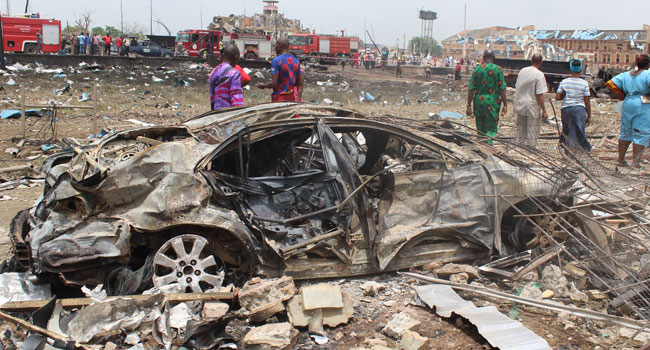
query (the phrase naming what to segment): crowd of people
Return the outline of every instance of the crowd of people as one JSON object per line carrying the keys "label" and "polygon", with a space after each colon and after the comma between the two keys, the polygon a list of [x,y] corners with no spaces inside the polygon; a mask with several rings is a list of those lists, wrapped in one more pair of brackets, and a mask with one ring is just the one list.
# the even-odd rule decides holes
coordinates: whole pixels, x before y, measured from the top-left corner
{"label": "crowd of people", "polygon": [[137,37],[124,35],[113,37],[109,34],[100,35],[96,33],[82,32],[72,34],[62,37],[60,54],[87,55],[119,55],[123,56],[128,54],[130,46],[137,45]]}
{"label": "crowd of people", "polygon": [[[617,166],[641,169],[641,155],[650,142],[650,64],[650,57],[644,54],[637,57],[635,69],[616,75],[607,85],[615,98],[622,100],[621,122],[618,149],[618,161]],[[483,55],[483,62],[477,65],[471,74],[467,102],[467,115],[474,115],[479,134],[491,143],[498,131],[499,118],[507,113],[508,109],[505,78],[501,67],[495,64],[495,54],[488,49]],[[578,59],[573,59],[567,63],[571,75],[561,81],[555,93],[555,100],[561,103],[561,120],[562,128],[559,137],[568,152],[590,152],[592,148],[587,136],[586,128],[592,121],[590,84],[580,76],[583,71],[583,62]],[[543,58],[540,54],[534,54],[531,60],[531,65],[519,71],[516,79],[513,106],[513,110],[516,117],[515,143],[533,148],[537,147],[542,124],[548,120],[544,94],[548,92],[546,79],[541,69]],[[626,154],[631,144],[633,149],[631,166],[626,160]]]}

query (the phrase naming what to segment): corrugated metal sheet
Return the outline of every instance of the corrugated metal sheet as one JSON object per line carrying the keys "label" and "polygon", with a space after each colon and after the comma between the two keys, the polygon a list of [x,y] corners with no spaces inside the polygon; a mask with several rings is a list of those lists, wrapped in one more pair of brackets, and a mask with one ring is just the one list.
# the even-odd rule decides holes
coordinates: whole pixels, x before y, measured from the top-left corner
{"label": "corrugated metal sheet", "polygon": [[481,307],[476,307],[473,302],[464,300],[450,286],[436,284],[414,287],[420,299],[430,307],[435,308],[435,312],[442,317],[450,317],[454,313],[464,317],[477,327],[478,331],[492,346],[504,350],[552,350],[546,341],[524,326],[519,322],[511,319],[497,310],[495,306]]}

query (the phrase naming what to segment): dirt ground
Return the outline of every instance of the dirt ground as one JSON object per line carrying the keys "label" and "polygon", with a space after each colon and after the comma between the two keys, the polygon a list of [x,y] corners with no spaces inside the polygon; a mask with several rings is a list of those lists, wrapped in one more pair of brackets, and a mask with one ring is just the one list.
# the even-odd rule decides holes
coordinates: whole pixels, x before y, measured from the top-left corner
{"label": "dirt ground", "polygon": [[[80,67],[62,67],[65,77],[55,76],[55,72],[35,72],[32,64],[30,69],[1,77],[0,109],[19,109],[20,85],[26,90],[26,104],[45,104],[52,101],[75,105],[93,106],[93,98],[98,101],[98,127],[105,130],[119,130],[138,126],[130,119],[155,124],[174,124],[209,111],[207,80],[210,68],[196,65],[163,70],[152,67],[107,67],[101,70],[87,70]],[[467,95],[467,76],[457,83],[447,76],[438,76],[428,83],[421,75],[398,78],[387,72],[346,69],[342,72],[340,67],[332,67],[326,72],[307,72],[304,101],[337,105],[358,110],[369,116],[388,114],[424,120],[444,110],[464,114]],[[354,347],[371,347],[364,340],[378,338],[386,340],[390,348],[397,347],[396,342],[379,333],[392,314],[405,311],[423,322],[419,333],[432,339],[430,349],[487,349],[491,348],[472,325],[459,319],[443,319],[427,308],[415,305],[412,287],[419,283],[394,274],[371,277],[386,285],[387,290],[374,297],[362,296],[359,285],[371,278],[334,281],[351,293],[355,304],[355,315],[346,326],[326,330],[331,341],[325,345],[316,345],[303,331],[300,336],[299,349],[346,349]],[[46,118],[30,117],[27,121],[27,142],[21,148],[17,157],[5,151],[15,147],[22,135],[20,119],[0,120],[0,168],[32,163],[36,169],[47,155],[61,149],[42,151],[41,144],[59,144],[60,138],[69,137],[85,140],[93,134],[93,113],[89,110],[59,110],[54,123]],[[518,320],[545,339],[555,349],[621,349],[624,342],[617,339],[618,331],[603,324],[578,319],[570,329],[552,312],[532,307],[519,306]],[[614,163],[618,117],[614,110],[615,103],[606,98],[593,101],[593,123],[586,131],[601,138],[591,139],[597,149],[593,152],[606,164]],[[0,191],[0,259],[9,259],[10,252],[7,234],[11,220],[18,211],[31,207],[42,191],[42,184],[34,187],[22,186],[12,190]],[[270,91],[257,89],[254,85],[260,79],[252,74],[252,87],[244,92],[246,104],[255,104],[270,101]],[[495,305],[506,315],[513,307],[512,303],[459,293],[479,306]],[[513,137],[515,121],[511,104],[509,114],[501,119],[500,136]],[[36,171],[0,173],[0,182],[27,176],[39,177]],[[542,136],[557,136],[556,125],[543,125]],[[542,140],[539,147],[556,150],[557,140]],[[469,127],[474,127],[473,118],[453,120]],[[497,287],[494,280],[484,278],[477,282],[483,285]],[[371,102],[363,99],[364,93],[369,93],[376,99]],[[601,310],[607,306],[592,302],[589,306]],[[67,86],[69,90],[60,95],[53,91]],[[512,291],[516,286],[500,286],[501,290]],[[87,102],[78,101],[85,92],[89,97]],[[92,84],[99,84],[94,97]],[[241,325],[240,332],[251,325]],[[513,92],[509,89],[508,94],[511,101]],[[16,85],[7,84],[12,79]],[[549,114],[554,113],[548,105]]]}

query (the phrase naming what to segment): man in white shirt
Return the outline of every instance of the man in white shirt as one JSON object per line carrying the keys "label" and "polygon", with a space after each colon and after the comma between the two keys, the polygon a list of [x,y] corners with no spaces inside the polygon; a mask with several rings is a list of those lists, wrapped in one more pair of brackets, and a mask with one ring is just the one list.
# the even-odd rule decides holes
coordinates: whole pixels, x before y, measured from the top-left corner
{"label": "man in white shirt", "polygon": [[516,83],[516,88],[514,102],[514,111],[517,116],[516,124],[515,139],[516,143],[525,144],[532,147],[536,147],[537,142],[540,132],[542,122],[546,121],[548,117],[544,102],[544,93],[548,92],[546,81],[544,75],[540,70],[542,63],[542,58],[541,54],[534,54],[531,60],[531,66],[525,68],[520,71]]}

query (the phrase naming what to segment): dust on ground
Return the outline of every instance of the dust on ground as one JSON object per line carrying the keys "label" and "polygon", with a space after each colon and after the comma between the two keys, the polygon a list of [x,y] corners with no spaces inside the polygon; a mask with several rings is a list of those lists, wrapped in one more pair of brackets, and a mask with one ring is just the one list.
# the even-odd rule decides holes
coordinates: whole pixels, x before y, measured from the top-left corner
{"label": "dust on ground", "polygon": [[[2,83],[0,109],[19,109],[20,84],[25,88],[27,104],[47,104],[54,101],[66,104],[92,106],[94,98],[98,99],[98,128],[106,130],[120,130],[139,126],[131,120],[155,124],[176,124],[209,110],[207,78],[211,68],[199,65],[187,65],[171,69],[157,69],[153,67],[108,67],[104,69],[86,70],[79,67],[63,67],[62,73],[37,73],[33,68],[0,78]],[[333,66],[326,72],[307,72],[303,100],[307,102],[338,105],[360,111],[368,116],[387,114],[417,119],[428,119],[444,110],[464,114],[467,96],[467,77],[455,82],[451,76],[438,76],[427,82],[422,76],[395,77],[392,73],[379,70],[349,69],[341,71],[340,67]],[[371,277],[387,285],[386,292],[371,298],[360,295],[359,285],[371,278],[338,281],[350,293],[355,301],[355,315],[347,325],[328,330],[329,339],[340,338],[322,346],[315,345],[303,331],[299,348],[345,349],[364,345],[364,340],[378,338],[386,340],[391,348],[397,344],[380,333],[388,318],[399,311],[405,311],[423,322],[421,334],[433,339],[431,349],[479,349],[490,348],[473,326],[457,319],[445,320],[428,309],[413,304],[415,282],[393,274]],[[85,110],[60,110],[55,125],[45,118],[31,117],[27,120],[27,138],[32,140],[21,147],[18,157],[4,151],[15,146],[22,135],[20,119],[0,120],[0,168],[26,164],[40,165],[47,155],[57,152],[60,148],[43,151],[40,146],[68,137],[86,140],[94,133],[92,112]],[[603,324],[578,320],[576,327],[567,331],[554,313],[536,308],[520,306],[518,317],[525,325],[544,338],[556,349],[616,348],[615,332]],[[41,185],[33,187],[22,186],[0,193],[0,259],[8,259],[10,254],[7,234],[11,220],[18,211],[31,207],[42,191]],[[593,101],[593,123],[587,130],[588,134],[603,135],[602,139],[596,139],[597,152],[604,160],[615,156],[615,139],[606,136],[615,135],[618,128],[618,117],[614,111],[615,103],[606,98]],[[247,105],[270,101],[270,90],[257,89],[254,84],[262,79],[252,71],[251,87],[243,92]],[[496,305],[505,315],[513,307],[512,303],[459,293],[479,306]],[[510,108],[509,114],[501,119],[500,136],[514,137],[515,119]],[[6,180],[35,175],[30,171],[0,174]],[[557,136],[556,126],[543,125],[542,135]],[[557,140],[542,140],[540,147],[552,149],[557,145]],[[453,120],[468,127],[474,127],[473,117]],[[486,286],[495,283],[486,279],[479,282]],[[93,84],[98,84],[97,96],[93,96]],[[89,100],[81,103],[84,93],[89,95]],[[511,108],[512,92],[509,88],[508,93]],[[17,85],[7,84],[11,78]],[[67,92],[57,93],[67,87]]]}

